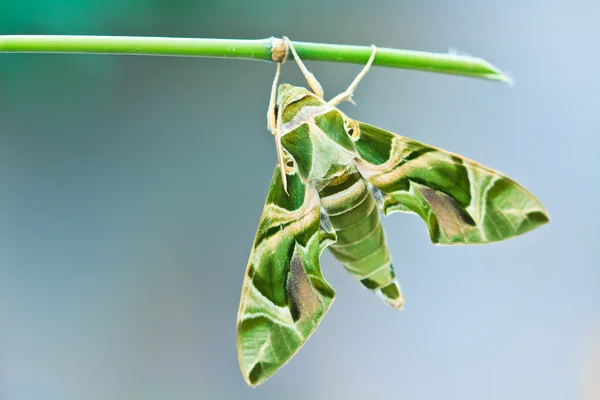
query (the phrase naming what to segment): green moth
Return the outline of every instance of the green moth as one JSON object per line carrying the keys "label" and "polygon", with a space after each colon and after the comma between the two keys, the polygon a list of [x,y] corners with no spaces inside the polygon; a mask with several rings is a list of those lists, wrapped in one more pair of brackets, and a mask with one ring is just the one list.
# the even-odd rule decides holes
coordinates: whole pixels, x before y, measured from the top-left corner
{"label": "green moth", "polygon": [[298,57],[290,41],[285,42],[304,74],[312,91],[286,84],[277,87],[280,71],[279,63],[273,85],[268,115],[268,125],[276,140],[278,159],[246,270],[237,322],[237,351],[242,374],[249,385],[256,386],[268,379],[296,353],[316,328],[334,299],[334,291],[322,275],[319,263],[320,254],[327,247],[351,274],[393,308],[402,309],[404,299],[395,275],[378,211],[386,215],[397,211],[417,213],[425,222],[432,242],[436,244],[477,244],[503,240],[529,231],[549,221],[547,212],[536,198],[516,182],[496,171],[454,154],[349,118],[335,107],[341,102],[350,101],[354,90],[373,62],[376,52],[375,47],[368,63],[346,91],[327,102],[320,85]]}

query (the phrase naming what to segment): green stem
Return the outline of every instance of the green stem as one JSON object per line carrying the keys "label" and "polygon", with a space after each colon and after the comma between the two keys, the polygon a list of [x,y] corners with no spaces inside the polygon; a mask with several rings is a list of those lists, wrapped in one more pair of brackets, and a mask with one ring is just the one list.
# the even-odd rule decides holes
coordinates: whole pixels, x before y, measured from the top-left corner
{"label": "green stem", "polygon": [[[0,53],[67,53],[149,55],[230,58],[237,58],[268,61],[281,61],[286,53],[282,39],[270,38],[255,40],[148,37],[92,36],[0,35]],[[384,48],[377,48],[377,55],[374,62],[376,66],[410,69],[466,76],[499,81],[510,83],[510,79],[498,69],[482,59],[463,55],[434,53]],[[367,62],[372,50],[367,46],[354,46],[301,42],[292,42],[299,56],[304,60],[313,60],[363,64]]]}

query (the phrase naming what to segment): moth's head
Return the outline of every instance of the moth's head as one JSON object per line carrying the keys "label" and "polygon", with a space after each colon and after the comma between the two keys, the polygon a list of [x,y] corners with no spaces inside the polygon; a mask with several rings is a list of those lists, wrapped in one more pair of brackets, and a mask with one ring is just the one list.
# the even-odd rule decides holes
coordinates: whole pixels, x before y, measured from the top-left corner
{"label": "moth's head", "polygon": [[313,106],[322,106],[326,104],[326,102],[304,87],[295,86],[288,84],[281,84],[278,88],[276,106],[276,118],[278,123],[282,125],[292,120],[303,108]]}
{"label": "moth's head", "polygon": [[315,96],[310,91],[303,87],[294,86],[289,84],[282,84],[278,86],[277,99],[277,105],[280,107],[294,102],[303,98],[307,96]]}
{"label": "moth's head", "polygon": [[277,109],[278,115],[277,119],[281,145],[280,168],[288,173],[298,172],[303,179],[318,180],[340,175],[354,159],[356,151],[354,141],[358,136],[359,132],[357,123],[347,117],[339,110],[305,88],[284,84],[278,87]]}

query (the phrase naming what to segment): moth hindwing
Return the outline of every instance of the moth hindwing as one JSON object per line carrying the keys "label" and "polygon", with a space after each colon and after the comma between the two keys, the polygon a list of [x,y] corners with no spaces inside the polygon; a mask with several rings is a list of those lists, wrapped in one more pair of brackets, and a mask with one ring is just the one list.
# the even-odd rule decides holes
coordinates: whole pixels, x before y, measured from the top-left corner
{"label": "moth hindwing", "polygon": [[392,307],[402,309],[404,300],[394,272],[378,210],[386,215],[398,211],[416,213],[425,221],[431,241],[438,244],[487,243],[506,239],[532,230],[548,221],[547,212],[535,197],[514,181],[498,172],[459,156],[351,119],[335,107],[339,102],[350,99],[356,80],[347,91],[327,103],[321,96],[320,86],[312,91],[283,83],[272,97],[269,114],[269,127],[276,139],[279,162],[275,169],[246,271],[237,322],[237,348],[241,370],[248,384],[255,386],[265,381],[290,359],[308,339],[332,303],[335,293],[322,275],[319,263],[320,254],[327,246],[348,272]]}

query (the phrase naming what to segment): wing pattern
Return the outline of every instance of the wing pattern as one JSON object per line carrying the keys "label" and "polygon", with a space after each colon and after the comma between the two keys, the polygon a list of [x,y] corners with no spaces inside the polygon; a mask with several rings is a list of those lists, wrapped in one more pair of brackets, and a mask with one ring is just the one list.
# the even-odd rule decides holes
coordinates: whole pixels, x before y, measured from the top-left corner
{"label": "wing pattern", "polygon": [[357,165],[360,172],[373,186],[373,190],[381,192],[379,206],[385,215],[398,211],[415,212],[426,222],[432,242],[442,244],[473,243],[484,243],[498,241],[522,234],[548,222],[547,212],[536,198],[519,184],[500,173],[460,156],[418,142],[360,122],[360,137],[356,143],[359,158]]}
{"label": "wing pattern", "polygon": [[250,257],[243,286],[237,325],[237,341],[239,362],[244,378],[252,387],[260,384],[274,373],[290,359],[304,343],[320,322],[333,300],[335,293],[320,273],[319,259],[321,251],[326,245],[335,241],[335,233],[327,226],[321,226],[320,206],[316,189],[303,183],[297,174],[287,175],[289,196],[284,190],[278,166],[274,173],[268,195]]}

